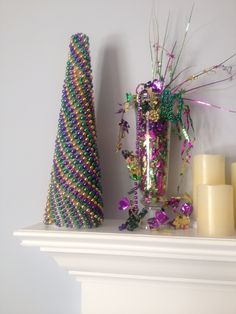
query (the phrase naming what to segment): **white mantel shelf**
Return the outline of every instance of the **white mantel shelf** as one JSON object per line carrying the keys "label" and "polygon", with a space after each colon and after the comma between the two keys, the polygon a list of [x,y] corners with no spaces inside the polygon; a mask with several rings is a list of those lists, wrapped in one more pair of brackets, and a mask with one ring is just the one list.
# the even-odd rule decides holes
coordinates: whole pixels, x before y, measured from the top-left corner
{"label": "white mantel shelf", "polygon": [[106,220],[102,227],[90,230],[82,229],[78,231],[39,224],[16,231],[14,235],[21,238],[21,245],[29,247],[37,247],[43,252],[49,253],[60,266],[82,283],[82,314],[114,314],[122,312],[124,314],[143,314],[153,311],[153,305],[159,297],[162,305],[158,305],[158,311],[154,312],[162,314],[183,313],[183,307],[189,306],[193,309],[187,313],[210,314],[236,314],[236,235],[228,238],[204,238],[197,235],[196,230],[149,232],[144,230],[131,232],[123,231],[118,231],[118,227],[122,222],[118,220]]}

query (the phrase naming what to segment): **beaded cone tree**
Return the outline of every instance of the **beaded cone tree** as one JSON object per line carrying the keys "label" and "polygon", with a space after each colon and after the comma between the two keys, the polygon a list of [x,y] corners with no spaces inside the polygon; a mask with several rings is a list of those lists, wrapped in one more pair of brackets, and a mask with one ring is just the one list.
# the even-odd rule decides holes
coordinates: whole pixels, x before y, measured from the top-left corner
{"label": "beaded cone tree", "polygon": [[96,135],[94,105],[91,65],[89,47],[89,37],[80,33],[71,37],[69,56],[66,69],[66,76],[63,87],[61,107],[58,126],[53,163],[44,220],[45,224],[54,224],[60,227],[64,226],[77,229],[83,227],[90,228],[99,226],[103,220],[103,209],[102,192],[100,180],[101,174],[99,164],[98,151],[96,143]]}

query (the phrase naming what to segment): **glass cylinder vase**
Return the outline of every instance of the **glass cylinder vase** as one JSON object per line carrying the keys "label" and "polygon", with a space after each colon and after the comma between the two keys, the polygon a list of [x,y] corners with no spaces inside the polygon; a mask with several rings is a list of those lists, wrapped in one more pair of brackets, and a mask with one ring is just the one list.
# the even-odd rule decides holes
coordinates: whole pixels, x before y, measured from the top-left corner
{"label": "glass cylinder vase", "polygon": [[168,219],[162,209],[163,205],[166,200],[168,177],[169,151],[170,143],[170,134],[171,126],[169,121],[161,117],[160,108],[161,98],[159,94],[149,90],[149,91],[142,94],[139,100],[137,126],[138,151],[141,176],[139,182],[139,189],[141,193],[141,202],[147,213],[141,224],[142,227],[149,228],[151,223],[152,219],[158,216],[161,221],[161,225],[166,222],[162,220]]}

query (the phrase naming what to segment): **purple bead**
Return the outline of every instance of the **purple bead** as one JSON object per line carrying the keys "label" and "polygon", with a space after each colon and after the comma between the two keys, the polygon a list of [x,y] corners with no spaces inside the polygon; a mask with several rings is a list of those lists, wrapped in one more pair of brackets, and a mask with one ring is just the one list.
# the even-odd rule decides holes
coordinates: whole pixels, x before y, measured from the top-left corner
{"label": "purple bead", "polygon": [[122,231],[126,229],[127,228],[127,224],[123,224],[119,226],[119,231]]}
{"label": "purple bead", "polygon": [[155,79],[151,84],[152,90],[157,93],[161,93],[163,91],[164,87],[164,83],[159,80],[157,80]]}
{"label": "purple bead", "polygon": [[176,212],[180,203],[180,199],[175,197],[173,197],[168,201],[168,205],[171,207],[174,212]]}
{"label": "purple bead", "polygon": [[192,214],[193,208],[192,204],[187,202],[183,204],[181,208],[181,211],[184,215],[189,216]]}
{"label": "purple bead", "polygon": [[160,225],[158,221],[154,218],[150,218],[149,220],[148,218],[148,222],[147,220],[150,229],[158,228]]}
{"label": "purple bead", "polygon": [[165,211],[161,210],[163,211],[157,211],[155,215],[155,217],[148,219],[148,224],[150,228],[151,229],[158,228],[162,225],[166,224],[169,220],[169,219]]}
{"label": "purple bead", "polygon": [[168,221],[168,217],[165,211],[161,210],[163,211],[157,211],[155,215],[155,218],[159,221],[160,225],[164,224]]}
{"label": "purple bead", "polygon": [[128,209],[129,209],[131,204],[130,205],[130,200],[126,197],[122,198],[119,202],[119,206],[118,208],[120,211],[124,211]]}

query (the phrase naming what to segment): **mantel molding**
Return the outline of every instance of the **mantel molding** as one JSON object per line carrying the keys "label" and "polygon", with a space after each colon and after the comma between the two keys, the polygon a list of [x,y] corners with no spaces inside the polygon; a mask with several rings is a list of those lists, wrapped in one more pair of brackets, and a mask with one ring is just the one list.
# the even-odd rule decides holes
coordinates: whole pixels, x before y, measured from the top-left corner
{"label": "mantel molding", "polygon": [[236,287],[236,236],[229,238],[205,238],[199,237],[194,229],[177,231],[150,232],[143,230],[135,232],[119,232],[118,227],[121,221],[117,220],[106,220],[103,226],[96,229],[88,230],[83,229],[78,231],[39,224],[16,231],[14,235],[20,237],[22,246],[37,247],[42,251],[49,253],[57,263],[82,283],[94,281],[98,282],[116,281],[158,283],[186,284]]}

